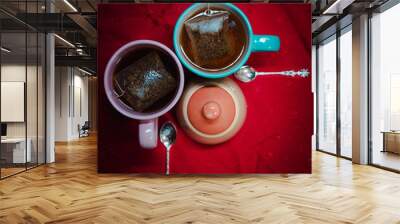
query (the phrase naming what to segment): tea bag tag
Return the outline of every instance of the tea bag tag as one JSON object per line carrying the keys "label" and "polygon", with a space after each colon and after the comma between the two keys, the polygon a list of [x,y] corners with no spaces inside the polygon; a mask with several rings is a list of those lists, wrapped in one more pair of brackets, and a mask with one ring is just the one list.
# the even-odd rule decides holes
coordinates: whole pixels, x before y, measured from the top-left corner
{"label": "tea bag tag", "polygon": [[213,10],[209,8],[206,9],[202,12],[199,13],[191,18],[185,21],[187,22],[197,19],[198,19],[198,17],[204,16],[209,17],[221,15],[225,15],[223,14],[229,15],[229,12],[222,10]]}
{"label": "tea bag tag", "polygon": [[212,14],[212,10],[210,8],[210,3],[207,3],[207,8],[204,13],[206,16],[210,16]]}

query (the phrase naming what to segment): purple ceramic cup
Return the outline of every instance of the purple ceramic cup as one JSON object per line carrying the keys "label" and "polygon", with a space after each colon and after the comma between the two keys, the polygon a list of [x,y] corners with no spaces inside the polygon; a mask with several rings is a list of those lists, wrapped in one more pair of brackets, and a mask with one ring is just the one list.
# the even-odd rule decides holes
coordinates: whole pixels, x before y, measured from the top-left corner
{"label": "purple ceramic cup", "polygon": [[[115,52],[107,64],[104,75],[104,86],[107,97],[115,109],[127,117],[138,120],[140,121],[139,128],[139,140],[141,147],[149,149],[155,148],[157,146],[158,138],[158,118],[173,108],[178,101],[182,93],[184,85],[184,74],[182,66],[179,60],[172,50],[171,50],[166,46],[158,42],[150,40],[135,40],[124,45]],[[175,74],[178,84],[174,95],[168,103],[158,110],[147,113],[134,111],[133,109],[124,103],[118,98],[113,86],[113,77],[115,70],[122,58],[132,53],[136,50],[142,49],[144,48],[148,49],[152,48],[165,53],[171,57],[176,64],[179,74]]]}

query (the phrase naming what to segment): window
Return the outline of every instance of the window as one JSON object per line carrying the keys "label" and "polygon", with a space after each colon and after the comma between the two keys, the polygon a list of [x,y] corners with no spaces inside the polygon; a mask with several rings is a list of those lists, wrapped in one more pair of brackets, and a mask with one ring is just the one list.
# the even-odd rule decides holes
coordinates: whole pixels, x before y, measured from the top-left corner
{"label": "window", "polygon": [[318,143],[317,148],[320,150],[332,153],[336,153],[336,91],[336,76],[337,78],[336,69],[336,37],[334,36],[324,43],[319,45],[317,62],[318,66],[318,86],[317,90],[318,98]]}
{"label": "window", "polygon": [[350,26],[343,30],[340,39],[340,154],[345,157],[352,158],[352,31]]}
{"label": "window", "polygon": [[339,31],[340,36],[334,35],[319,44],[317,52],[317,64],[318,70],[317,79],[317,102],[318,106],[317,117],[318,130],[317,141],[317,149],[340,156],[347,158],[352,158],[352,26],[350,25]]}
{"label": "window", "polygon": [[400,66],[398,54],[400,51],[400,32],[398,32],[398,21],[400,21],[400,4],[399,4],[379,14],[375,14],[371,19],[371,76],[371,109],[370,113],[371,127],[371,138],[372,144],[371,155],[371,161],[373,164],[397,170],[400,170]]}

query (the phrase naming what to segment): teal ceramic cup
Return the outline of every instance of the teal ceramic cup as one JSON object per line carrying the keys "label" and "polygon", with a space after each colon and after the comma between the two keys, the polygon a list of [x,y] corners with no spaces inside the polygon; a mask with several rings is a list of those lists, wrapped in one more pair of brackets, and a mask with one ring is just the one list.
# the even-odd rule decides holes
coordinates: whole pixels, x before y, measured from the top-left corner
{"label": "teal ceramic cup", "polygon": [[272,35],[257,35],[253,34],[251,25],[246,15],[236,6],[230,3],[210,3],[210,7],[225,10],[235,14],[242,24],[244,28],[247,39],[246,44],[242,53],[229,67],[219,70],[207,70],[195,65],[185,54],[180,43],[181,33],[186,32],[185,29],[184,22],[200,11],[207,9],[209,5],[206,3],[196,3],[187,8],[180,16],[174,28],[173,41],[176,54],[184,66],[189,70],[195,74],[205,78],[220,78],[228,76],[234,73],[244,65],[250,56],[252,52],[275,52],[279,50],[280,46],[280,40],[278,36]]}

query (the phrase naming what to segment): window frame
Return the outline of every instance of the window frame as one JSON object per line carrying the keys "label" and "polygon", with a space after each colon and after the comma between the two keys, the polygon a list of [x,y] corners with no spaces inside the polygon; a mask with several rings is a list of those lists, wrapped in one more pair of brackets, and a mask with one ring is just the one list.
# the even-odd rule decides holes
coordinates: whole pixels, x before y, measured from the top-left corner
{"label": "window frame", "polygon": [[[340,114],[341,110],[340,105],[341,101],[340,97],[341,93],[340,87],[341,81],[341,71],[340,62],[341,58],[340,51],[340,37],[348,32],[352,32],[352,23],[350,23],[341,28],[337,28],[336,32],[332,34],[324,39],[320,40],[316,45],[316,56],[315,54],[316,60],[316,93],[315,95],[316,99],[316,132],[316,151],[322,152],[328,154],[349,160],[352,160],[352,158],[342,155],[341,144],[341,123]],[[319,133],[320,129],[319,124],[319,105],[320,101],[319,96],[319,75],[320,69],[318,64],[319,60],[319,55],[318,50],[321,44],[328,42],[336,40],[336,43],[336,102],[336,149],[335,153],[330,152],[323,149],[319,147]]]}

